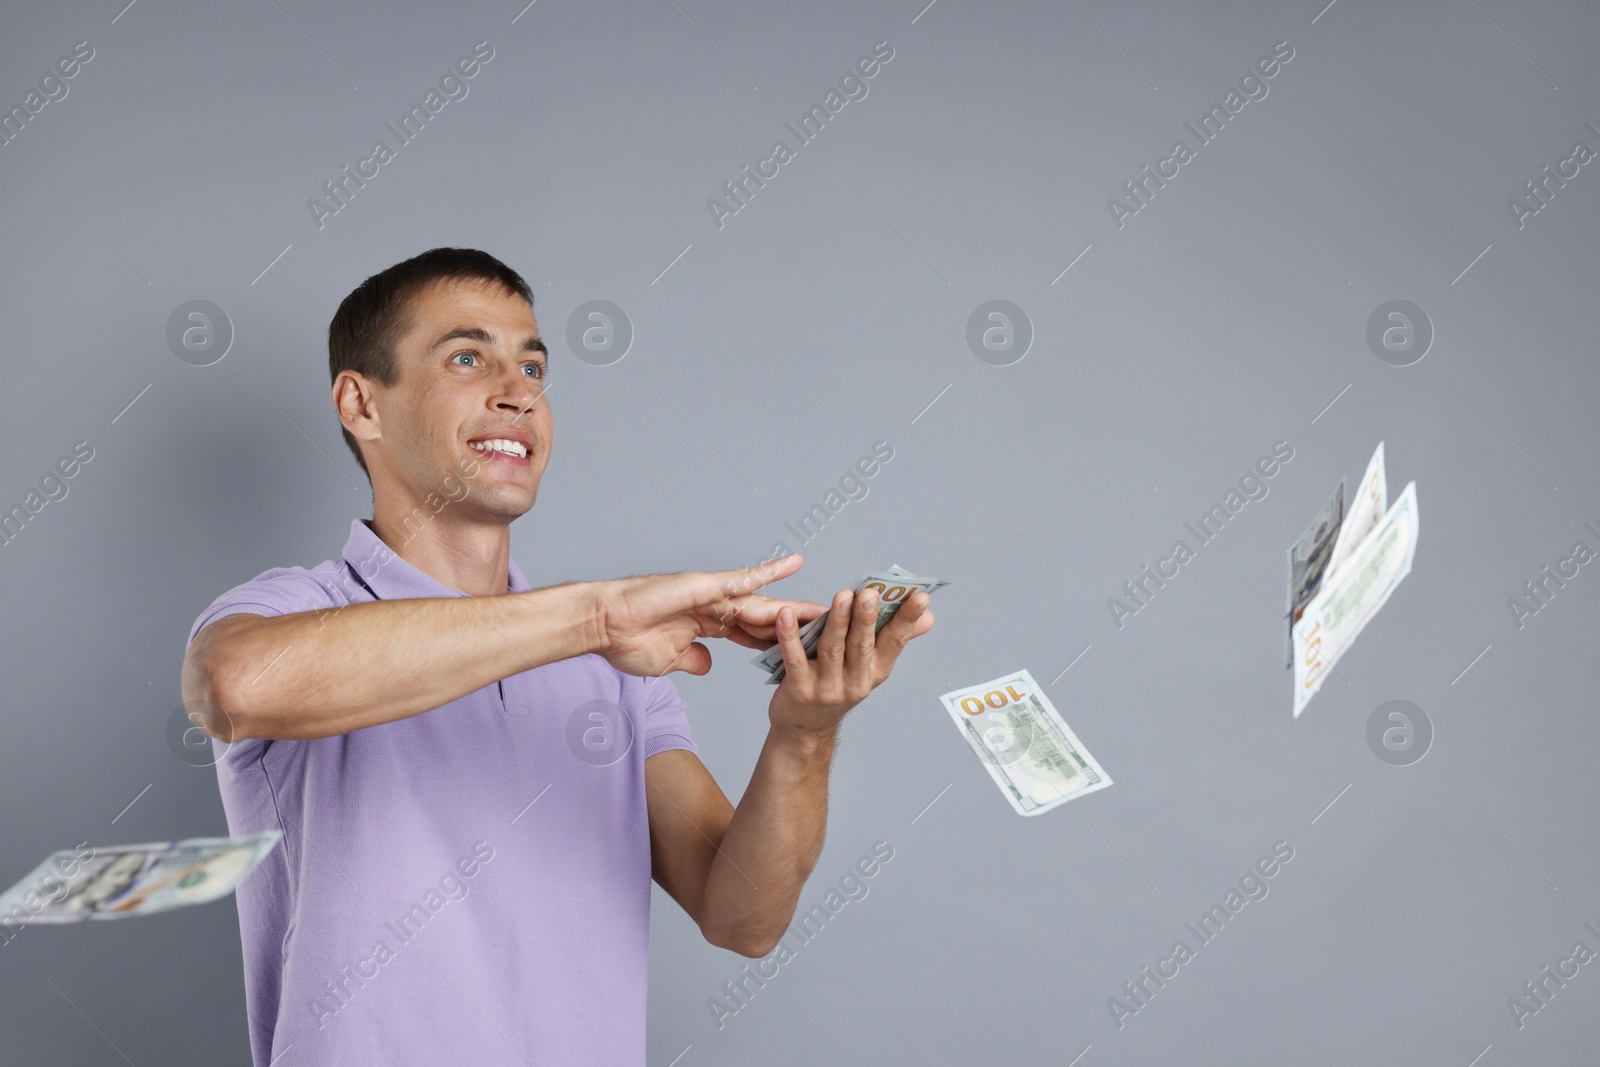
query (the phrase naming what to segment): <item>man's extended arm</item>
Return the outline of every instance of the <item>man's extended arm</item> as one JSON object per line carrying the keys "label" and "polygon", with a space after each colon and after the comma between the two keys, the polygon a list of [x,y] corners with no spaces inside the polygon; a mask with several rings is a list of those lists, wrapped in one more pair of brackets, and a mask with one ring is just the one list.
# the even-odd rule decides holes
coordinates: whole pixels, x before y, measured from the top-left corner
{"label": "man's extended arm", "polygon": [[801,560],[794,556],[759,567],[725,572],[684,572],[601,582],[581,582],[498,596],[426,598],[369,602],[270,617],[240,613],[209,624],[197,634],[186,655],[181,680],[182,697],[191,717],[213,735],[229,742],[248,738],[309,739],[336,735],[428,711],[506,677],[550,662],[594,652],[624,672],[651,677],[676,669],[702,675],[710,669],[710,654],[697,638],[722,635],[748,647],[769,648],[779,606],[815,617],[823,606],[767,598],[752,591],[794,572]]}
{"label": "man's extended arm", "polygon": [[501,596],[386,600],[268,617],[241,613],[210,623],[196,637],[185,659],[181,690],[192,717],[198,712],[207,731],[229,742],[248,738],[307,739],[336,735],[413,715],[442,705],[510,675],[593,650],[596,642],[591,593],[578,583]]}
{"label": "man's extended arm", "polygon": [[697,756],[685,750],[667,750],[648,758],[645,766],[655,878],[696,921],[709,942],[754,958],[769,953],[793,917],[800,890],[816,863],[825,835],[829,770],[839,727],[844,715],[887,677],[907,641],[932,629],[927,593],[915,594],[876,638],[877,595],[869,590],[853,598],[847,589],[836,596],[813,662],[806,659],[795,621],[778,614],[777,638],[784,651],[786,676],[769,709],[770,729],[750,781],[735,810]]}

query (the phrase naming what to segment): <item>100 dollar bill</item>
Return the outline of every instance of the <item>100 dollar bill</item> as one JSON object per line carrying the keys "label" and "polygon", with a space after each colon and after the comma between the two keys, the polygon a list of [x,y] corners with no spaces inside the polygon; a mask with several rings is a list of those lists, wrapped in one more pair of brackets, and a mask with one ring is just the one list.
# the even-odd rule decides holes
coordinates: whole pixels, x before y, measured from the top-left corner
{"label": "100 dollar bill", "polygon": [[1414,482],[1410,482],[1387,511],[1378,525],[1361,540],[1334,572],[1324,578],[1322,587],[1293,628],[1294,654],[1294,717],[1298,717],[1339,659],[1411,569],[1419,532],[1419,519]]}
{"label": "100 dollar bill", "polygon": [[241,837],[201,838],[93,849],[89,847],[57,852],[0,897],[0,926],[33,923],[66,923],[92,919],[116,919],[209,902],[230,893],[283,837],[278,829]]}
{"label": "100 dollar bill", "polygon": [[[854,584],[853,592],[858,593],[865,588],[874,588],[879,595],[875,633],[881,630],[916,591],[923,590],[931,594],[949,583],[943,580],[917,576],[895,564],[884,571],[869,571]],[[768,684],[779,684],[786,674],[781,646],[774,646],[749,661],[769,672]],[[814,658],[817,645],[832,608],[800,628],[799,637],[808,658]]]}
{"label": "100 dollar bill", "polygon": [[1024,816],[1038,815],[1072,799],[1111,785],[1112,781],[1072,732],[1026,668],[994,680],[942,694],[940,700],[1013,809]]}

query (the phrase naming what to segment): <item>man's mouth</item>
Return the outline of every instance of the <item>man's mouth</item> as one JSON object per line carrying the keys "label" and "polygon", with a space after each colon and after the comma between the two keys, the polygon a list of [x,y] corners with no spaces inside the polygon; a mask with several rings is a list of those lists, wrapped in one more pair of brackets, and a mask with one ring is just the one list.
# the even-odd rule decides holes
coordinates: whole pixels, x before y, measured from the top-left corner
{"label": "man's mouth", "polygon": [[469,447],[483,455],[490,462],[500,464],[508,464],[520,467],[530,466],[527,447],[519,442],[502,438],[495,438],[482,441],[470,442]]}

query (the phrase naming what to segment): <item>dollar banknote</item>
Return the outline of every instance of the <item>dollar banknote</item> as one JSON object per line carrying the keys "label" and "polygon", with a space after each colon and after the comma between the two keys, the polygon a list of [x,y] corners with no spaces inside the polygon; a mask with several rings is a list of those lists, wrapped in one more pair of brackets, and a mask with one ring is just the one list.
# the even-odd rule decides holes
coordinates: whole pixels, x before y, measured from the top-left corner
{"label": "dollar banknote", "polygon": [[1330,575],[1348,558],[1354,549],[1381,521],[1387,509],[1387,491],[1383,441],[1380,441],[1356,490],[1353,498],[1346,507],[1346,513],[1327,563],[1326,573]]}
{"label": "dollar banknote", "polygon": [[[895,564],[883,571],[869,571],[853,585],[853,592],[858,593],[865,588],[875,589],[879,596],[875,633],[881,630],[915,592],[922,590],[931,594],[949,583],[943,580],[918,576]],[[768,684],[779,684],[786,674],[781,647],[776,645],[749,661],[769,672]],[[799,638],[808,658],[815,658],[817,644],[830,613],[831,609],[799,629]]]}
{"label": "dollar banknote", "polygon": [[1016,813],[1035,816],[1070,800],[1113,784],[1110,778],[1079,741],[1026,668],[992,681],[944,693],[939,699]]}
{"label": "dollar banknote", "polygon": [[63,923],[144,915],[213,901],[232,891],[280,841],[283,832],[273,829],[249,836],[208,838],[96,848],[85,846],[55,853],[0,897],[0,927],[32,923]]}
{"label": "dollar banknote", "polygon": [[1293,628],[1309,602],[1317,593],[1344,518],[1346,485],[1342,476],[1339,484],[1322,509],[1294,546],[1288,550],[1289,576],[1287,619],[1288,624],[1285,643],[1285,667],[1291,666],[1293,654]]}
{"label": "dollar banknote", "polygon": [[1379,524],[1356,545],[1347,559],[1323,579],[1322,587],[1294,627],[1294,684],[1293,715],[1297,718],[1342,655],[1410,571],[1419,534],[1419,514],[1413,481],[1387,510]]}

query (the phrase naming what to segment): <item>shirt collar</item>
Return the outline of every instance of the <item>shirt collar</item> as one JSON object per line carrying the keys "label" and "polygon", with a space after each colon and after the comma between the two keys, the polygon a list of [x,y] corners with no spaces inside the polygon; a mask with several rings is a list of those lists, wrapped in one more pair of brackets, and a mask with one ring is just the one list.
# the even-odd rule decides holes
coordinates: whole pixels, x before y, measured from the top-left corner
{"label": "shirt collar", "polygon": [[[468,595],[442,583],[414,566],[398,555],[371,529],[368,519],[352,519],[350,534],[342,554],[342,559],[365,586],[380,599],[403,599],[437,597],[459,597]],[[515,560],[509,560],[509,592],[525,592],[531,589]]]}

